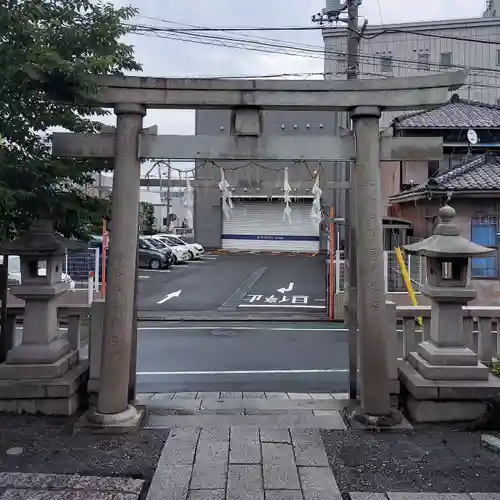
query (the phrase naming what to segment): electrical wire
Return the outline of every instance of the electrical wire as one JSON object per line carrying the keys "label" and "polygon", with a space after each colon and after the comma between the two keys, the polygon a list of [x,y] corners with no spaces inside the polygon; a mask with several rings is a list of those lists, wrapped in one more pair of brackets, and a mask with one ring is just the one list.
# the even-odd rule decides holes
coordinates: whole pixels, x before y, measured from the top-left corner
{"label": "electrical wire", "polygon": [[[238,32],[303,31],[311,31],[326,30],[330,29],[352,31],[362,38],[368,40],[374,39],[384,34],[392,33],[413,34],[418,36],[450,40],[461,41],[491,45],[500,45],[500,41],[494,41],[490,40],[447,35],[441,35],[429,33],[424,33],[420,31],[408,29],[387,27],[378,31],[372,35],[368,35],[352,29],[346,26],[339,28],[335,27],[315,26],[289,26],[267,27],[208,27],[188,25],[184,28],[170,28],[136,24],[126,24],[133,29],[147,29],[152,31],[165,32],[179,32],[183,33],[196,32]],[[167,23],[178,24],[183,24],[159,18],[144,16],[137,16],[143,18]],[[382,12],[379,0],[379,6],[380,17],[383,25],[382,16]]]}
{"label": "electrical wire", "polygon": [[[163,36],[156,34],[153,36],[157,37],[207,45],[222,46],[228,48],[238,49],[303,57],[330,60],[343,60],[347,57],[344,52],[333,50],[329,48],[303,48],[299,45],[284,41],[278,44],[256,40],[217,36],[211,35],[205,35],[197,33],[186,34],[176,33],[174,34],[170,33]],[[423,63],[421,61],[413,59],[400,59],[391,57],[392,67],[400,67],[405,64],[408,69],[417,69],[424,64],[426,68],[431,69],[436,68],[441,70],[444,66],[439,63],[430,61]],[[471,70],[477,72],[488,72],[500,74],[500,69],[475,66],[468,66],[456,64],[446,65],[446,69],[462,69]],[[360,64],[372,61],[387,61],[387,56],[373,54],[360,52],[359,56]],[[138,32],[135,34],[146,36],[150,36],[149,32]],[[229,41],[234,45],[225,45]],[[414,64],[416,68],[409,66]],[[233,44],[243,44],[243,46],[238,45]]]}

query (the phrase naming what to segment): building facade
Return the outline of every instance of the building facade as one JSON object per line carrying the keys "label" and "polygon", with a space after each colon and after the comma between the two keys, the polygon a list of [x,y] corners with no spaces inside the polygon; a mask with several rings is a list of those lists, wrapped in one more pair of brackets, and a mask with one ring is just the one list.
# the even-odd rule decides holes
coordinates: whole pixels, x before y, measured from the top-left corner
{"label": "building facade", "polygon": [[[368,26],[360,42],[359,55],[359,79],[398,77],[407,77],[463,69],[468,71],[468,83],[458,91],[461,98],[495,104],[500,101],[500,91],[498,87],[500,72],[500,17],[492,17],[500,15],[499,0],[492,0],[483,16],[478,18],[434,21]],[[324,28],[323,35],[325,46],[325,79],[345,79],[347,68],[347,32],[343,25]],[[395,116],[387,113],[382,117],[382,125],[386,127]]]}
{"label": "building facade", "polygon": [[[264,250],[317,252],[327,247],[326,225],[321,224],[318,229],[311,216],[313,200],[313,187],[317,175],[322,192],[321,201],[323,215],[328,213],[332,205],[337,217],[344,217],[345,192],[329,185],[330,181],[345,181],[345,165],[340,162],[268,162],[262,161],[197,163],[196,168],[194,224],[195,239],[207,248],[221,248],[241,250]],[[291,112],[263,111],[261,115],[261,136],[311,136],[311,140],[320,135],[334,136],[338,134],[337,114],[333,112]],[[231,135],[234,119],[230,110],[199,110],[196,114],[196,134],[213,136]],[[233,207],[230,214],[224,214],[220,187],[221,169],[228,184]],[[290,220],[284,216],[284,194],[285,168],[288,172],[288,179],[291,189]]]}

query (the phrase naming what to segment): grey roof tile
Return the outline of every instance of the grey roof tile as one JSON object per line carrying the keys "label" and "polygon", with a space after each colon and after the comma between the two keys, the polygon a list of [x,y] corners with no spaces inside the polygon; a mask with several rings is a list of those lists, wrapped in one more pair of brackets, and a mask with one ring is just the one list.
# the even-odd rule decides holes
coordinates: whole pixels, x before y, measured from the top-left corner
{"label": "grey roof tile", "polygon": [[427,191],[441,192],[446,191],[458,191],[462,192],[471,191],[496,191],[500,190],[500,157],[488,153],[472,160],[460,166],[455,167],[428,180],[409,190],[404,191],[391,197],[391,199],[396,199],[402,195],[415,194],[421,193]]}
{"label": "grey roof tile", "polygon": [[477,128],[500,128],[500,106],[493,105],[476,101],[461,100],[456,93],[451,99],[442,105],[433,109],[415,112],[396,117],[392,122],[395,127],[401,129],[456,128],[460,129]]}

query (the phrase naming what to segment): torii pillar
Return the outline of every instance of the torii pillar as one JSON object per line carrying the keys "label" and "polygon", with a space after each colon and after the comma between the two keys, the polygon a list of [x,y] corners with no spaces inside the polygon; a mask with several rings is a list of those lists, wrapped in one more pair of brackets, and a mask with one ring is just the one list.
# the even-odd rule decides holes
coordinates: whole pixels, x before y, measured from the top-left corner
{"label": "torii pillar", "polygon": [[125,103],[116,105],[114,109],[117,119],[115,142],[115,159],[112,196],[112,231],[109,257],[108,286],[109,292],[106,296],[104,318],[104,331],[102,349],[101,377],[96,409],[91,410],[87,416],[89,423],[99,427],[135,429],[139,424],[143,414],[128,402],[128,385],[130,373],[130,364],[135,302],[135,281],[136,277],[140,191],[140,174],[139,141],[146,109],[142,104]]}
{"label": "torii pillar", "polygon": [[384,282],[383,237],[381,203],[379,120],[381,115],[380,106],[360,106],[351,111],[350,115],[353,122],[356,148],[354,168],[351,170],[355,205],[356,248],[358,272],[357,295],[357,319],[359,330],[358,350],[361,406],[353,413],[353,419],[369,426],[378,427],[386,427],[396,425],[402,421],[402,417],[398,410],[391,409],[390,400],[390,389],[386,350],[379,347],[387,344],[387,329],[392,327],[387,321]]}

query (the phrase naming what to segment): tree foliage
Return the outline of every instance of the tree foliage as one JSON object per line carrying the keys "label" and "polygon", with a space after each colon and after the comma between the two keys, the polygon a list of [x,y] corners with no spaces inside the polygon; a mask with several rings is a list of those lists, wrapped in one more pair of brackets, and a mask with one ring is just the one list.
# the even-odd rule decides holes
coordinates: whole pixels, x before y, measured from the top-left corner
{"label": "tree foliage", "polygon": [[140,207],[140,219],[143,231],[146,232],[152,232],[157,221],[155,213],[155,209],[153,204],[148,202],[141,202]]}
{"label": "tree foliage", "polygon": [[103,216],[109,211],[109,200],[87,195],[83,188],[94,183],[93,173],[112,168],[107,162],[76,158],[52,158],[50,134],[57,127],[73,132],[96,132],[99,124],[91,115],[105,115],[107,111],[91,107],[90,96],[95,89],[94,76],[104,74],[120,74],[125,71],[141,70],[140,65],[134,60],[133,48],[123,42],[122,38],[131,29],[124,23],[137,13],[130,7],[116,8],[111,4],[95,0],[0,0],[0,141],[0,237],[8,236],[27,227],[34,220],[40,217],[51,217],[56,223],[57,229],[65,235],[81,237]]}

